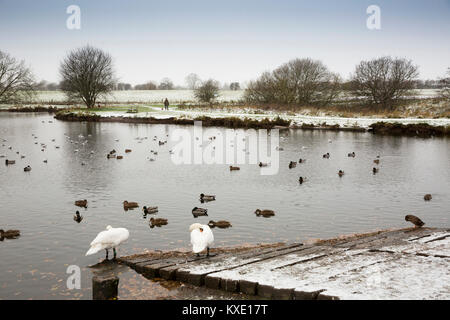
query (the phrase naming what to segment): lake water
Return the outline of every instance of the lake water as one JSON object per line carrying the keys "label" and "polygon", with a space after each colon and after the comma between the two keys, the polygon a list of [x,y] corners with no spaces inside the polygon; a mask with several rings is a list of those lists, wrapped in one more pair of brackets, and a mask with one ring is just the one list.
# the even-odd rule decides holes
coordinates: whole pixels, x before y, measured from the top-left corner
{"label": "lake water", "polygon": [[[418,138],[377,136],[367,133],[298,130],[281,132],[280,171],[275,175],[263,176],[256,165],[240,165],[241,170],[230,172],[227,165],[174,165],[169,152],[174,143],[169,139],[176,128],[193,129],[170,125],[145,125],[114,123],[75,123],[57,121],[49,115],[0,113],[0,154],[17,161],[15,165],[6,166],[1,157],[0,170],[0,229],[20,229],[21,238],[0,242],[0,299],[54,299],[69,298],[90,299],[92,268],[87,267],[104,259],[104,252],[86,258],[85,253],[94,237],[108,225],[128,228],[131,238],[118,249],[118,256],[141,252],[146,249],[190,249],[188,226],[195,222],[206,223],[210,220],[229,220],[233,226],[228,229],[213,229],[217,246],[280,241],[290,242],[384,229],[410,226],[403,220],[406,214],[418,215],[431,227],[450,227],[450,139],[443,138],[423,139]],[[145,279],[124,267],[119,267],[114,271],[121,276],[120,298],[137,298],[137,294],[153,290],[162,294],[168,290]],[[159,213],[155,216],[168,218],[168,225],[158,228],[149,228],[149,216],[144,219],[141,209],[123,211],[123,200],[136,201],[141,206],[159,206]],[[79,265],[82,273],[81,290],[66,290],[66,270],[69,265]],[[195,219],[190,212],[195,205],[208,208],[209,216]],[[273,218],[255,217],[255,208],[276,210]],[[217,201],[201,204],[198,199],[201,192],[216,195]],[[124,160],[106,159],[106,153],[113,149],[124,156]],[[88,199],[87,210],[74,207],[74,200]],[[289,161],[301,158],[308,160],[293,169],[288,168]],[[373,161],[380,154],[379,174],[372,175]],[[169,141],[161,147],[151,138],[155,135]],[[79,224],[72,219],[77,209],[85,219]],[[148,160],[151,149],[159,151],[153,162]],[[431,193],[434,197],[429,203],[422,200],[425,193]],[[299,186],[298,176],[306,176],[308,181]],[[326,151],[331,154],[330,160],[321,158]],[[22,171],[27,164],[32,167],[31,173]],[[339,168],[346,172],[341,179],[337,174]],[[124,154],[124,148],[132,148],[132,153]],[[353,150],[356,154],[355,158],[346,157]],[[42,151],[40,143],[45,143],[48,147]]]}

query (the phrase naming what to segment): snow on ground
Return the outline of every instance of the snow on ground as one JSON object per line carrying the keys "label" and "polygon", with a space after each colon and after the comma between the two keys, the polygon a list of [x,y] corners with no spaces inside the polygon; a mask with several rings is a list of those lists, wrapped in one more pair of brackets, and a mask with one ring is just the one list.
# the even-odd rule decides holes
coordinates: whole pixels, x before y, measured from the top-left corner
{"label": "snow on ground", "polygon": [[284,119],[291,120],[293,125],[301,125],[302,123],[318,125],[325,123],[328,125],[333,125],[338,124],[342,127],[360,127],[367,128],[373,123],[381,121],[392,123],[398,122],[403,124],[426,123],[436,126],[441,125],[446,126],[450,125],[450,119],[441,118],[437,119],[400,118],[350,118],[326,116],[316,116],[294,115],[283,113],[269,112],[260,114],[240,112],[228,112],[213,110],[207,111],[185,110],[173,109],[165,111],[158,107],[150,107],[153,112],[143,112],[135,114],[130,114],[123,112],[95,112],[99,115],[107,117],[118,117],[122,116],[135,117],[151,117],[163,119],[172,117],[193,119],[197,117],[204,116],[219,118],[224,117],[232,117],[258,119],[262,119],[266,118],[273,119],[279,116]]}
{"label": "snow on ground", "polygon": [[[307,254],[307,250],[294,252],[289,254],[245,265],[229,270],[214,272],[212,276],[235,280],[246,280],[280,288],[293,289],[306,292],[312,292],[325,289],[324,294],[338,297],[342,299],[450,299],[450,234],[446,232],[437,232],[428,237],[404,240],[398,245],[393,245],[382,247],[377,251],[372,251],[365,249],[352,250],[347,248],[335,249],[325,246],[322,251]],[[235,266],[239,264],[248,263],[251,259],[240,261],[233,259],[227,259],[221,262],[220,268],[215,263],[190,267],[188,270],[192,273],[200,273],[218,270],[224,266]],[[437,254],[441,257],[417,255],[417,253]]]}
{"label": "snow on ground", "polygon": [[[113,91],[110,95],[100,99],[100,102],[113,102],[124,103],[129,102],[152,103],[162,103],[166,97],[171,103],[188,102],[196,102],[193,91],[191,90],[129,90],[127,91]],[[62,91],[38,91],[35,101],[44,103],[52,101],[56,103],[66,101],[66,97]],[[229,102],[242,100],[244,94],[244,90],[239,90],[235,91],[229,90],[221,90],[218,99],[221,102]],[[439,91],[435,89],[421,89],[416,91],[415,98],[426,98],[435,97]]]}
{"label": "snow on ground", "polygon": [[[194,102],[195,98],[192,90],[130,90],[126,91],[114,91],[109,95],[99,100],[101,103],[108,102],[125,103],[129,102],[148,103],[162,103],[166,97],[171,104],[183,102]],[[59,102],[63,102],[67,99],[64,93],[60,91],[38,91],[35,100],[37,102],[43,102],[43,103],[52,101],[56,103]],[[242,100],[243,90],[231,91],[233,90],[221,90],[218,101],[226,101],[226,102]]]}

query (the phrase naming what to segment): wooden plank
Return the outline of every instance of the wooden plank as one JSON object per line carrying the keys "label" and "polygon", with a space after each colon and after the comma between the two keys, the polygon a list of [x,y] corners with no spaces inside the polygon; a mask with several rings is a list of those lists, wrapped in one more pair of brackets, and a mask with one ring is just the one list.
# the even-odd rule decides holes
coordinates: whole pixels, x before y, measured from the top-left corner
{"label": "wooden plank", "polygon": [[[286,246],[286,248],[275,250],[269,250],[256,254],[254,253],[241,255],[237,262],[233,264],[222,257],[219,261],[218,259],[212,260],[207,260],[200,264],[196,261],[185,265],[175,271],[175,279],[179,281],[186,282],[195,285],[200,286],[204,284],[205,277],[210,274],[226,270],[229,270],[243,266],[280,256],[307,249],[310,248],[295,244],[297,245]],[[202,271],[196,273],[195,267],[197,266],[205,268],[205,262],[210,264]],[[221,264],[214,266],[214,261],[223,262],[226,264],[221,266]],[[220,285],[222,286],[222,281]]]}
{"label": "wooden plank", "polygon": [[[287,245],[282,247],[270,248],[257,249],[234,254],[223,254],[208,258],[204,256],[198,257],[190,258],[185,262],[195,262],[206,259],[208,263],[215,262],[219,262],[225,259],[232,257],[240,259],[246,259],[250,257],[256,257],[261,255],[270,253],[275,252],[286,249],[295,248],[302,246],[297,243],[295,244]],[[180,264],[176,264],[165,266],[160,268],[159,272],[159,276],[165,279],[170,280],[176,280],[176,273],[178,269],[186,267],[186,263]]]}

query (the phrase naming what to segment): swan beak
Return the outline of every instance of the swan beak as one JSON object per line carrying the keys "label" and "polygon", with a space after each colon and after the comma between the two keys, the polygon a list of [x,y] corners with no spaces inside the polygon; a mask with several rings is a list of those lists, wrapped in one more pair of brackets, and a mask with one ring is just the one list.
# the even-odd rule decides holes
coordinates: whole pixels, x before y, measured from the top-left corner
{"label": "swan beak", "polygon": [[203,228],[199,228],[200,232],[203,232]]}

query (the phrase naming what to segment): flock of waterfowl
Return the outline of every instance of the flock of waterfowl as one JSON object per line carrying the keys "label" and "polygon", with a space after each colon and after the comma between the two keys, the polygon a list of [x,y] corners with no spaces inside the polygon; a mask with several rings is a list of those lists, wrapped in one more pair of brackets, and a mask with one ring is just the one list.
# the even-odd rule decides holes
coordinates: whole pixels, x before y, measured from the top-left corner
{"label": "flock of waterfowl", "polygon": [[[195,223],[189,227],[193,252],[197,254],[206,249],[209,256],[209,249],[213,242],[214,238],[211,228],[227,228],[231,227],[231,223],[224,220],[215,221],[211,219],[206,225]],[[116,247],[129,238],[129,231],[124,228],[113,228],[109,225],[105,230],[100,232],[95,239],[91,242],[91,246],[86,255],[94,254],[102,250],[106,250],[106,258],[108,258],[108,250],[113,249],[115,259],[116,255]],[[0,230],[0,240],[17,238],[21,233],[17,230]],[[149,221],[150,228],[159,227],[168,224],[168,219],[151,217]],[[276,214],[273,210],[265,209],[256,209],[254,213],[258,217],[270,218]],[[201,216],[208,216],[208,209],[198,207],[194,207],[191,212],[194,218]],[[406,215],[405,220],[411,222],[417,227],[421,227],[425,224],[418,217],[411,215]],[[139,207],[138,203],[125,200],[122,205],[125,211],[132,210]],[[143,206],[144,219],[147,214],[155,214],[159,211],[157,206]],[[199,199],[201,203],[217,200],[215,195],[208,195],[201,193]],[[116,150],[112,149],[106,156],[107,160],[114,158],[118,160],[123,159],[123,155],[118,155]],[[87,208],[88,201],[85,199],[75,201],[75,205],[79,207]],[[82,222],[83,218],[78,209],[72,219],[78,223]],[[82,141],[82,142],[70,139],[70,137],[66,135],[70,143],[85,145],[89,140]],[[290,170],[297,167],[297,161],[290,161],[288,166]],[[152,157],[146,158],[151,161],[155,161],[155,156],[159,153],[151,149]],[[5,159],[5,165],[14,165],[17,160]],[[300,185],[309,180],[306,177],[300,176],[298,181]],[[240,170],[240,167],[230,165],[228,170],[233,171]],[[166,144],[168,140],[158,140],[158,147]],[[423,197],[425,201],[430,201],[432,198],[431,194],[427,194]],[[330,153],[328,152],[322,155],[322,159],[330,159]],[[266,167],[271,164],[259,162],[258,167]],[[373,167],[372,171],[374,175],[379,172],[379,167]],[[46,143],[40,143],[43,153],[47,147]],[[27,165],[24,169],[25,172],[31,172],[31,166]],[[347,157],[356,158],[355,152],[350,152]],[[301,158],[298,160],[299,165],[305,163],[306,159]],[[373,162],[377,165],[380,163],[379,155]],[[124,150],[125,154],[131,153],[133,150],[128,148]],[[344,175],[344,171],[339,169],[338,176],[341,177]],[[145,138],[136,138],[140,144]],[[79,135],[78,139],[84,139],[84,135]],[[153,141],[157,141],[157,136],[153,136]],[[277,151],[283,151],[283,148],[278,147]],[[55,145],[55,149],[59,149],[59,145]],[[8,146],[8,150],[12,150],[12,146]],[[21,155],[21,159],[25,159],[25,155]],[[39,138],[33,134],[34,139]],[[42,161],[47,163],[47,158]],[[210,137],[210,141],[216,137]],[[75,148],[74,152],[80,151]],[[4,138],[2,142],[7,142]],[[15,154],[19,155],[18,150]],[[55,142],[54,138],[51,142]],[[171,149],[168,153],[172,153]]]}

